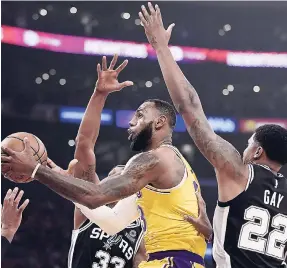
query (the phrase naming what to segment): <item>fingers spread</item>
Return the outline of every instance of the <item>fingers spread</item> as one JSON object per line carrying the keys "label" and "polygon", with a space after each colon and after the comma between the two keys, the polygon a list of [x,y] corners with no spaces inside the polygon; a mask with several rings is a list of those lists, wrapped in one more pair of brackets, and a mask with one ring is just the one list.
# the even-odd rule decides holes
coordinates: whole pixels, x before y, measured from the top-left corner
{"label": "fingers spread", "polygon": [[2,162],[9,163],[12,161],[12,157],[10,156],[1,155],[1,162],[4,163]]}
{"label": "fingers spread", "polygon": [[128,60],[125,60],[116,70],[116,71],[118,74],[127,66],[128,62]]}
{"label": "fingers spread", "polygon": [[143,12],[139,12],[138,14],[141,21],[144,27],[146,27],[148,23],[147,22],[142,13]]}
{"label": "fingers spread", "polygon": [[152,4],[150,3],[152,2],[148,2],[148,6],[151,13],[153,16],[155,14],[155,10]]}
{"label": "fingers spread", "polygon": [[132,86],[134,83],[131,81],[127,81],[120,83],[120,89],[124,88],[125,87]]}
{"label": "fingers spread", "polygon": [[15,153],[12,149],[5,147],[2,146],[1,149],[3,152],[9,156],[11,156],[15,155]]}
{"label": "fingers spread", "polygon": [[24,193],[24,192],[25,191],[21,190],[15,199],[14,202],[15,207],[18,207],[20,201]]}
{"label": "fingers spread", "polygon": [[175,25],[173,22],[171,25],[169,25],[166,31],[167,31],[170,35]]}
{"label": "fingers spread", "polygon": [[101,70],[101,65],[99,64],[97,64],[97,70],[98,78],[100,76]]}
{"label": "fingers spread", "polygon": [[106,56],[103,56],[102,59],[102,70],[105,71],[107,70],[107,63]]}
{"label": "fingers spread", "polygon": [[113,70],[113,69],[116,64],[118,57],[118,56],[119,55],[115,54],[110,64],[109,69],[112,70]]}
{"label": "fingers spread", "polygon": [[18,212],[22,213],[29,203],[29,199],[26,199],[20,207],[19,206]]}
{"label": "fingers spread", "polygon": [[141,8],[146,21],[149,21],[150,20],[150,16],[144,5],[142,5]]}
{"label": "fingers spread", "polygon": [[18,187],[15,187],[12,192],[9,198],[9,203],[15,202],[14,201],[14,200],[18,192]]}
{"label": "fingers spread", "polygon": [[4,207],[5,205],[8,201],[12,192],[12,191],[13,190],[9,189],[6,194],[4,200],[3,204],[4,202]]}

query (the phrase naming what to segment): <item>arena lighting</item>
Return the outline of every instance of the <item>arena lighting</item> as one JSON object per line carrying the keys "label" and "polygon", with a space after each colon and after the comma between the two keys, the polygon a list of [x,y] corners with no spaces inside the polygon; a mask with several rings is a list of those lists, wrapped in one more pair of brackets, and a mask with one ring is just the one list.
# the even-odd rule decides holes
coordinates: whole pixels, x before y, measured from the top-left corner
{"label": "arena lighting", "polygon": [[254,92],[258,93],[260,91],[260,87],[258,86],[254,86],[253,89]]}
{"label": "arena lighting", "polygon": [[53,10],[53,6],[51,5],[49,5],[46,7],[48,11],[52,11]]}
{"label": "arena lighting", "polygon": [[41,9],[39,13],[40,13],[41,16],[46,16],[47,14],[47,10],[45,9]]}
{"label": "arena lighting", "polygon": [[42,79],[39,77],[38,76],[35,80],[36,84],[41,84],[42,83]]}
{"label": "arena lighting", "polygon": [[181,148],[183,152],[187,154],[191,154],[194,150],[192,146],[193,145],[187,144],[183,144]]}
{"label": "arena lighting", "polygon": [[[222,133],[233,133],[237,131],[237,120],[233,118],[221,117],[208,117],[208,121],[214,131]],[[136,112],[132,110],[117,110],[115,111],[116,115],[116,126],[120,128],[128,128],[129,126],[129,122],[134,114]],[[185,124],[183,118],[179,115],[177,115],[177,120],[176,125],[174,131],[177,132],[186,132],[186,129]]]}
{"label": "arena lighting", "polygon": [[135,23],[136,25],[140,25],[141,24],[141,20],[139,19],[135,19]]}
{"label": "arena lighting", "polygon": [[77,8],[75,7],[71,7],[70,9],[70,13],[73,14],[77,13]]}
{"label": "arena lighting", "polygon": [[222,94],[226,96],[229,95],[229,90],[225,88],[225,89],[222,90]]}
{"label": "arena lighting", "polygon": [[72,147],[73,146],[75,145],[75,141],[73,140],[69,140],[68,143],[68,145]]}
{"label": "arena lighting", "polygon": [[59,80],[60,85],[65,85],[66,83],[66,79],[63,79],[63,78]]}
{"label": "arena lighting", "polygon": [[218,31],[219,36],[220,35],[221,36],[225,35],[225,31],[221,29]]}
{"label": "arena lighting", "polygon": [[155,77],[153,80],[154,83],[160,83],[160,78],[159,77]]}
{"label": "arena lighting", "polygon": [[49,75],[55,75],[56,74],[56,70],[54,69],[50,69],[49,73],[51,74]]}
{"label": "arena lighting", "polygon": [[[78,125],[81,121],[86,109],[85,107],[79,107],[62,106],[59,110],[59,118],[61,122],[74,123],[78,123]],[[112,110],[105,109],[102,111],[101,118],[101,125],[112,125],[113,121],[113,114]]]}
{"label": "arena lighting", "polygon": [[223,29],[225,30],[223,31],[227,31],[226,32],[231,30],[231,25],[227,24],[225,25],[224,25]]}
{"label": "arena lighting", "polygon": [[[43,32],[34,31],[27,29],[2,25],[1,29],[2,33],[2,42],[8,44],[16,45],[24,47],[31,47],[48,51],[90,55],[101,55],[112,56],[115,52],[121,57],[126,57],[156,60],[155,52],[149,44],[124,41],[82,37],[55,34]],[[213,62],[224,63],[229,66],[248,67],[260,67],[287,68],[287,52],[280,53],[274,52],[237,51],[223,50],[202,48],[194,47],[179,46],[171,48],[177,60],[187,63],[191,63],[209,61]]]}
{"label": "arena lighting", "polygon": [[46,73],[45,72],[42,76],[43,80],[48,80],[49,79],[49,75]]}
{"label": "arena lighting", "polygon": [[129,19],[130,17],[130,13],[125,13],[127,12],[123,13],[122,12],[121,17],[124,19]]}
{"label": "arena lighting", "polygon": [[34,20],[38,20],[39,19],[39,15],[37,14],[33,14],[32,17]]}
{"label": "arena lighting", "polygon": [[149,88],[152,87],[152,82],[150,81],[146,81],[145,86]]}
{"label": "arena lighting", "polygon": [[230,92],[234,91],[234,86],[232,85],[228,85],[227,88],[228,91]]}

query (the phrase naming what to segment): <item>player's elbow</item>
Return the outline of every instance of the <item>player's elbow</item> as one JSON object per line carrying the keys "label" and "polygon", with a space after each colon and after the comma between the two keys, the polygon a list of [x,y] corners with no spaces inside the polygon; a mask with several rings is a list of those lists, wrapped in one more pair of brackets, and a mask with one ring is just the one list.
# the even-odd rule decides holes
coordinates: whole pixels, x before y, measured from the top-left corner
{"label": "player's elbow", "polygon": [[76,202],[90,209],[91,210],[95,209],[103,205],[99,198],[97,197],[98,193],[97,191],[97,193],[91,189],[87,193],[81,196],[80,200],[79,200]]}

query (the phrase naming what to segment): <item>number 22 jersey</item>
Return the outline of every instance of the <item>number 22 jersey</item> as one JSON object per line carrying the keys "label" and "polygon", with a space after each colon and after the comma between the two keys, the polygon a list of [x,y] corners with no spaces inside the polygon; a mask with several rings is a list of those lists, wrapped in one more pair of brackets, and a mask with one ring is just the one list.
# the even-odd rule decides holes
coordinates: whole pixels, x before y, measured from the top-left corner
{"label": "number 22 jersey", "polygon": [[245,191],[229,202],[218,202],[215,212],[213,222],[214,235],[213,256],[216,262],[218,268],[267,268],[286,267],[287,247],[287,180],[280,174],[275,175],[267,166],[259,165],[249,165],[249,179]]}
{"label": "number 22 jersey", "polygon": [[144,227],[141,219],[138,219],[120,232],[111,236],[106,233],[97,225],[87,220],[80,229],[73,230],[68,259],[68,268],[133,268],[133,259],[138,249],[144,234]]}

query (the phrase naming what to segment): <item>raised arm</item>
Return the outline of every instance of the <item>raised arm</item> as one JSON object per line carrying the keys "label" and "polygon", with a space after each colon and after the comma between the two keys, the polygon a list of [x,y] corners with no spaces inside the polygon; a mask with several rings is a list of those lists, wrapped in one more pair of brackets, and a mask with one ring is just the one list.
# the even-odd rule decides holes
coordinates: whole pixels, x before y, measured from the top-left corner
{"label": "raised arm", "polygon": [[[99,134],[101,119],[101,114],[107,97],[110,92],[122,90],[122,88],[134,84],[130,81],[126,81],[122,83],[119,83],[117,78],[119,74],[127,65],[128,61],[124,61],[117,70],[114,70],[118,57],[116,54],[112,60],[108,69],[107,66],[107,61],[105,55],[102,59],[102,67],[98,63],[97,70],[98,78],[94,92],[91,97],[80,125],[76,139],[76,147],[74,157],[80,162],[75,168],[74,176],[87,181],[95,183],[100,183],[99,179],[96,173],[96,157],[94,152],[94,148]],[[83,223],[86,218],[77,207],[75,207],[74,218],[74,227],[77,228]]]}
{"label": "raised arm", "polygon": [[205,115],[198,95],[194,87],[189,83],[171,54],[168,44],[172,29],[174,24],[170,25],[165,31],[163,24],[159,7],[156,5],[155,10],[149,2],[149,13],[143,5],[142,12],[138,13],[144,26],[146,35],[150,43],[155,50],[157,55],[159,64],[166,84],[170,95],[177,110],[182,116],[185,122],[188,131],[199,149],[203,154],[215,168],[218,175],[219,183],[233,180],[240,181],[244,178],[248,178],[248,168],[243,163],[240,155],[236,149],[228,142],[217,135],[211,127]]}
{"label": "raised arm", "polygon": [[21,152],[17,152],[7,148],[1,147],[3,151],[6,155],[2,154],[1,159],[2,173],[5,173],[8,178],[10,173],[21,174],[29,176],[35,173],[35,179],[48,187],[63,197],[76,203],[81,204],[91,209],[120,200],[136,193],[148,184],[156,181],[166,167],[166,165],[160,158],[159,152],[155,151],[142,153],[130,160],[123,173],[106,178],[98,184],[89,182],[66,175],[61,174],[41,165],[38,165],[33,156],[33,152],[27,138],[24,138],[25,149]]}

